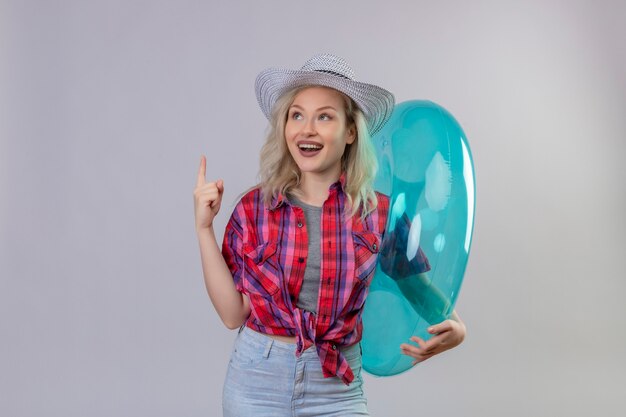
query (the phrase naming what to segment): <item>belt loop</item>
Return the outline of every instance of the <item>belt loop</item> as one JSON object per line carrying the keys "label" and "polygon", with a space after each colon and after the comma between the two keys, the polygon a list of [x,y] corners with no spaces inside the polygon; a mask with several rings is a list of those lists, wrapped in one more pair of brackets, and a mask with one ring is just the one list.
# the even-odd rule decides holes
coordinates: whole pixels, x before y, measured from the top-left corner
{"label": "belt loop", "polygon": [[265,350],[263,355],[266,360],[269,356],[274,340],[270,338],[267,339],[269,339],[266,345]]}

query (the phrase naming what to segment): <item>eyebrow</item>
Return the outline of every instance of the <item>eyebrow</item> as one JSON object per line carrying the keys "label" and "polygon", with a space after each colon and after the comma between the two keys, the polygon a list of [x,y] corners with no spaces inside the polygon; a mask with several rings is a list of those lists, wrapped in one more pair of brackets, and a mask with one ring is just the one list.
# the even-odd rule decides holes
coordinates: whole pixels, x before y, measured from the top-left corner
{"label": "eyebrow", "polygon": [[[335,111],[338,111],[332,106],[324,106],[314,110],[317,111],[323,110],[326,109],[331,109]],[[289,107],[291,108],[297,108],[303,110],[304,110],[304,108],[296,104],[294,104]]]}

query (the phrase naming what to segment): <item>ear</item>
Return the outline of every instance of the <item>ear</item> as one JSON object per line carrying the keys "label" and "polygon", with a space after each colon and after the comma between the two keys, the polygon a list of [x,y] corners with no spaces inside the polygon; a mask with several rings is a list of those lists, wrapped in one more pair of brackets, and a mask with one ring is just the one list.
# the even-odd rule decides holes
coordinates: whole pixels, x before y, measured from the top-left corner
{"label": "ear", "polygon": [[354,123],[352,123],[348,128],[346,134],[346,142],[347,144],[351,144],[356,140],[357,134],[356,127]]}

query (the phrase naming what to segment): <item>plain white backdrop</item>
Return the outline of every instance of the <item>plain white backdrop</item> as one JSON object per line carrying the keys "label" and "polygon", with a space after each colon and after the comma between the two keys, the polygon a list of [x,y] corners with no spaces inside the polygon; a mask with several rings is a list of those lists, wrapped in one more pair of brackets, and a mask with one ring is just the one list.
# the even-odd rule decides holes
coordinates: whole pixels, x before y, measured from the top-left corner
{"label": "plain white backdrop", "polygon": [[358,79],[386,87],[401,101],[427,98],[447,108],[463,126],[474,155],[477,190],[476,223],[471,255],[457,307],[468,328],[467,340],[458,348],[431,359],[407,373],[391,378],[365,377],[372,416],[620,416],[626,406],[625,314],[626,152],[626,4],[622,1],[439,1],[232,1],[4,1],[0,1],[0,416],[220,416],[221,387],[235,333],[223,327],[205,292],[194,226],[192,196],[201,154],[207,155],[209,179],[224,178],[225,200],[215,228],[221,233],[238,194],[256,181],[258,154],[267,126],[253,93],[254,77],[265,66],[299,68],[313,53],[328,52],[343,56],[353,65]]}

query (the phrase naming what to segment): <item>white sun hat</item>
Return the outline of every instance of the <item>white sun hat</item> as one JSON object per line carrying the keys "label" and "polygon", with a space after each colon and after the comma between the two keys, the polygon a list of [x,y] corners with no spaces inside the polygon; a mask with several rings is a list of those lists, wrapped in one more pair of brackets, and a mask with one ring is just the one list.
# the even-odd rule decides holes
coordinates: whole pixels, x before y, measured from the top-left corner
{"label": "white sun hat", "polygon": [[269,68],[262,71],[256,78],[255,89],[258,102],[265,116],[270,119],[272,109],[277,99],[286,92],[294,88],[304,86],[323,86],[333,88],[351,97],[364,114],[370,135],[377,133],[384,125],[391,115],[394,105],[394,97],[392,93],[375,85],[354,81],[354,71],[344,59],[331,54],[320,54],[311,58],[298,70],[293,70],[277,68]]}

